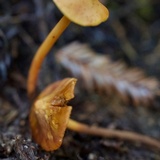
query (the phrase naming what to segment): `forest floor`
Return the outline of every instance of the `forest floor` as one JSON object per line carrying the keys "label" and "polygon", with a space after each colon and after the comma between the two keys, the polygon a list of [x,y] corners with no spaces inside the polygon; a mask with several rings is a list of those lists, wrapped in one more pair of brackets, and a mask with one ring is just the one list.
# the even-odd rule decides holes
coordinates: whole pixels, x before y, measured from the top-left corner
{"label": "forest floor", "polygon": [[[77,133],[68,129],[65,134],[62,146],[57,150],[53,152],[47,152],[41,149],[32,139],[28,119],[31,103],[27,95],[26,84],[28,72],[32,59],[37,49],[49,32],[62,16],[52,1],[48,0],[33,0],[29,1],[25,0],[2,0],[0,3],[0,99],[0,160],[14,160],[18,159],[27,160],[99,160],[160,160],[160,152],[153,148],[148,148],[144,145],[138,143],[128,142],[121,140],[104,138]],[[107,21],[96,27],[82,27],[72,23],[67,29],[57,42],[45,60],[39,77],[38,86],[40,92],[47,84],[71,75],[63,68],[59,70],[59,64],[54,56],[57,50],[66,45],[74,41],[84,42],[97,52],[109,56],[113,61],[122,60],[129,68],[137,67],[143,70],[148,77],[154,77],[160,80],[160,8],[160,1],[156,0],[135,0],[131,1],[127,0],[117,0],[115,1],[101,1],[106,5],[110,12],[110,16]],[[141,105],[135,107],[132,103],[126,104],[122,103],[121,100],[113,95],[108,97],[94,92],[87,92],[77,83],[75,97],[70,103],[73,107],[71,117],[76,120],[87,124],[109,128],[132,131],[153,137],[160,140],[160,98],[158,95],[154,97],[154,102],[148,107]]]}

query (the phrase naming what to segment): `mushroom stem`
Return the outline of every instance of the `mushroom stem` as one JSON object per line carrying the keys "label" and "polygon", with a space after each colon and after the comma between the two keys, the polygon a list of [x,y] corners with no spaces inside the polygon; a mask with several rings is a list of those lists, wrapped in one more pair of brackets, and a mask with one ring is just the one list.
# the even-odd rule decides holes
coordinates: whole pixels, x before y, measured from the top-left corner
{"label": "mushroom stem", "polygon": [[[68,124],[67,128],[74,131],[81,133],[85,133],[86,134],[100,136],[108,138],[116,138],[130,141],[135,142],[141,143],[151,147],[151,149],[153,149],[158,148],[156,149],[160,150],[160,142],[157,140],[153,138],[147,136],[132,132],[128,131],[114,130],[102,128],[93,126],[89,126],[82,123],[80,123],[71,119],[70,118]],[[153,147],[155,148],[152,148]]]}
{"label": "mushroom stem", "polygon": [[52,30],[41,45],[35,55],[32,61],[29,71],[28,79],[27,84],[27,88],[28,94],[31,98],[32,97],[35,90],[38,77],[39,71],[43,61],[47,54],[50,50],[51,48],[63,32],[68,26],[70,23],[71,22],[67,17],[63,16],[59,22],[57,24]]}

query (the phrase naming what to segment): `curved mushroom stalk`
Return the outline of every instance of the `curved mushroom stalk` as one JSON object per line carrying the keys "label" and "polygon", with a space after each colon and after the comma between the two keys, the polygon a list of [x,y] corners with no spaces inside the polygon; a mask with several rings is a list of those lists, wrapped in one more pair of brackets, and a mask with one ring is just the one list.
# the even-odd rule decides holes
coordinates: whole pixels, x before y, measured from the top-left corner
{"label": "curved mushroom stalk", "polygon": [[32,98],[34,97],[33,93],[34,94],[35,89],[38,77],[39,71],[45,57],[60,36],[63,32],[68,26],[70,24],[70,20],[67,17],[63,16],[62,18],[52,30],[41,45],[37,51],[32,61],[29,71],[28,75],[27,86],[28,95],[31,99]]}
{"label": "curved mushroom stalk", "polygon": [[32,135],[33,139],[45,150],[48,151],[52,151],[58,149],[61,145],[63,138],[68,122],[72,108],[71,106],[67,106],[67,102],[74,97],[74,93],[73,95],[76,79],[72,78],[67,78],[63,80],[55,83],[54,83],[48,87],[42,92],[33,105],[31,109],[30,116],[30,123]]}
{"label": "curved mushroom stalk", "polygon": [[28,94],[31,98],[32,97],[35,90],[36,85],[39,71],[43,61],[45,57],[50,50],[53,45],[67,27],[71,21],[83,26],[95,26],[103,22],[108,18],[109,14],[109,13],[106,7],[101,4],[98,0],[53,0],[58,8],[61,10],[64,15],[58,24],[53,29],[49,34],[38,50],[33,59],[29,72],[27,86]]}
{"label": "curved mushroom stalk", "polygon": [[71,130],[75,131],[79,133],[83,133],[91,135],[99,136],[107,138],[115,138],[119,139],[133,142],[138,143],[140,143],[151,148],[151,149],[156,150],[154,149],[160,150],[160,141],[156,139],[152,138],[148,136],[142,135],[134,132],[128,131],[119,130],[115,130],[104,128],[97,127],[93,126],[89,126],[85,124],[77,122],[77,121],[70,119],[69,120],[67,128]]}

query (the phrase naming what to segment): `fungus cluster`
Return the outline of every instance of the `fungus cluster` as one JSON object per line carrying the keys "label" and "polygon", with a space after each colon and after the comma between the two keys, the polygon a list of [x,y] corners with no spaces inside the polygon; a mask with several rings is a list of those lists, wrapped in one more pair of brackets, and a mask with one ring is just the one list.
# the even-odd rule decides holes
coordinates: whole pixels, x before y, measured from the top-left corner
{"label": "fungus cluster", "polygon": [[[67,126],[71,110],[71,107],[66,105],[67,101],[73,98],[73,91],[76,80],[71,78],[72,79],[66,79],[60,82],[47,87],[36,100],[31,109],[30,116],[31,131],[34,139],[37,143],[41,145],[42,148],[48,151],[55,150],[61,145],[65,130]],[[27,85],[28,95],[32,98],[35,91],[39,71],[43,61],[50,49],[70,23],[71,21],[80,25],[85,26],[95,26],[106,20],[108,17],[109,13],[106,7],[97,0],[53,0],[55,4],[61,11],[64,15],[54,28],[52,30],[39,48],[32,61],[29,72]]]}
{"label": "fungus cluster", "polygon": [[[30,122],[31,130],[33,138],[44,150],[48,151],[52,151],[58,149],[62,143],[63,138],[65,131],[67,127],[72,130],[79,132],[111,138],[116,138],[129,140],[134,141],[138,141],[156,148],[160,149],[160,142],[147,136],[143,136],[138,134],[125,131],[117,131],[95,127],[90,127],[84,124],[75,121],[69,118],[72,108],[71,106],[67,106],[67,102],[74,97],[74,93],[73,95],[76,79],[74,78],[66,78],[66,79],[59,81],[48,86],[39,96],[35,101],[31,109],[30,116]],[[42,63],[47,54],[50,50],[53,45],[67,27],[71,21],[80,25],[85,26],[94,26],[99,24],[107,19],[109,14],[107,8],[101,4],[98,0],[53,0],[57,7],[61,10],[64,15],[62,18],[53,29],[39,48],[33,59],[29,72],[27,86],[28,94],[31,98],[35,91],[35,89],[39,71]]]}

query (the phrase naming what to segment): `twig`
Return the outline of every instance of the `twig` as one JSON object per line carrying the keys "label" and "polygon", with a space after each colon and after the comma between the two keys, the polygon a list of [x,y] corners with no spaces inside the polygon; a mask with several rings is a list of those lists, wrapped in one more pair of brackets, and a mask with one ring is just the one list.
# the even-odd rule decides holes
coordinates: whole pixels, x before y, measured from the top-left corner
{"label": "twig", "polygon": [[120,44],[122,48],[122,49],[127,56],[128,57],[131,59],[135,59],[137,57],[137,53],[135,49],[133,47],[129,41],[126,36],[126,32],[124,28],[121,23],[120,23],[118,19],[114,19],[116,20],[112,21],[111,25],[114,30],[116,33],[116,34],[119,39]]}
{"label": "twig", "polygon": [[34,0],[34,2],[36,6],[36,15],[39,20],[39,24],[38,27],[39,25],[40,40],[42,40],[43,41],[47,35],[48,33],[48,31],[44,16],[45,12],[44,14],[44,5],[42,0]]}

